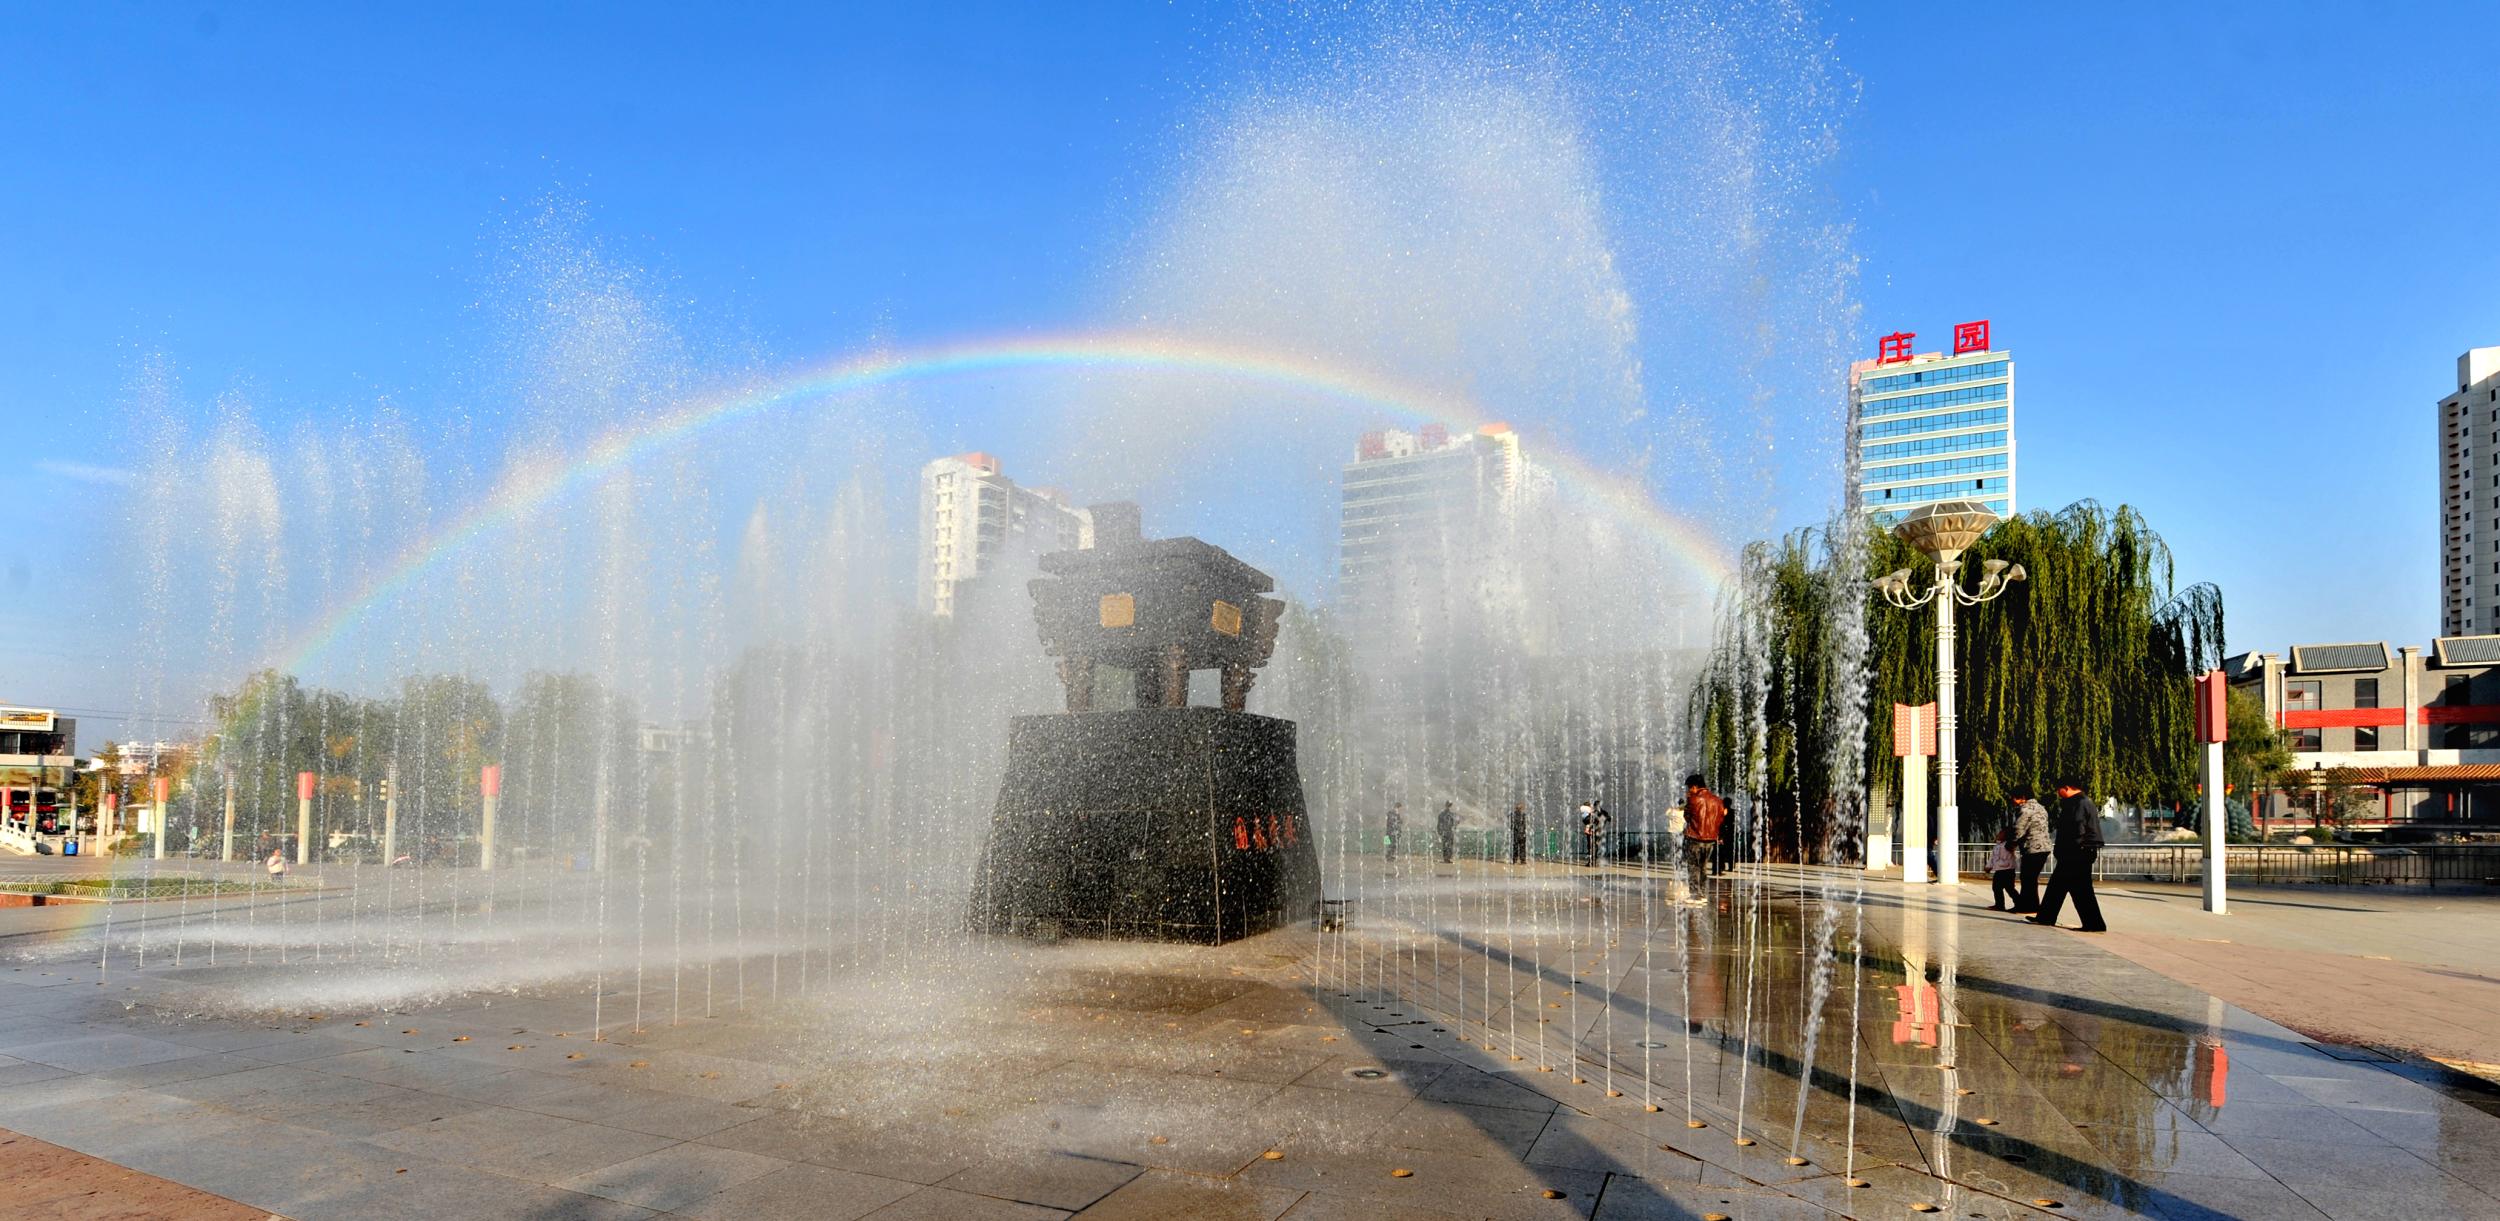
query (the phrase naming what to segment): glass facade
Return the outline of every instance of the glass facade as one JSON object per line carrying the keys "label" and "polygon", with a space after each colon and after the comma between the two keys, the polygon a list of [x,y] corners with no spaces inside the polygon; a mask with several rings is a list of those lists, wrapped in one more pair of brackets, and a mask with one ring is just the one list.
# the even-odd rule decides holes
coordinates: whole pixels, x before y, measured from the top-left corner
{"label": "glass facade", "polygon": [[1948,500],[1978,500],[2003,517],[2016,510],[2012,359],[2003,351],[1948,357],[1926,356],[1904,363],[1860,367],[1852,388],[1857,423],[1853,440],[1863,507],[1881,524],[1889,524],[1919,505]]}

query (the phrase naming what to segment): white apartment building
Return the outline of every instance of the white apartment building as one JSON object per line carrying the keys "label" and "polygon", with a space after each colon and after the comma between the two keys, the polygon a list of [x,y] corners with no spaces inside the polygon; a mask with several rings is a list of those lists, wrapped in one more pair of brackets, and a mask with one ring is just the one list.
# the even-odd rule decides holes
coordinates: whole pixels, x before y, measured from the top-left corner
{"label": "white apartment building", "polygon": [[1384,430],[1362,434],[1355,458],[1342,469],[1339,592],[1343,606],[1358,620],[1383,616],[1396,592],[1430,588],[1451,566],[1476,561],[1500,518],[1537,501],[1552,488],[1552,474],[1534,464],[1523,450],[1518,432],[1498,421],[1455,436],[1443,425],[1429,425],[1415,432]]}
{"label": "white apartment building", "polygon": [[2500,634],[2500,532],[2493,528],[2500,520],[2500,346],[2470,349],[2457,359],[2457,389],[2438,403],[2439,460],[2441,469],[2442,635]]}
{"label": "white apartment building", "polygon": [[1889,526],[1913,508],[1938,501],[1975,500],[2005,518],[2017,512],[2014,418],[2014,363],[2009,352],[1992,347],[1987,320],[1956,324],[1952,354],[1913,352],[1914,332],[1899,332],[1883,337],[1877,359],[1853,364],[1849,387],[1856,426],[1851,441],[1859,471],[1861,505],[1880,525]]}
{"label": "white apartment building", "polygon": [[1033,555],[1092,546],[1091,514],[1051,488],[1021,488],[1002,473],[998,459],[986,453],[971,452],[933,460],[921,470],[918,593],[921,610],[942,617],[954,616],[962,587],[1014,554]]}

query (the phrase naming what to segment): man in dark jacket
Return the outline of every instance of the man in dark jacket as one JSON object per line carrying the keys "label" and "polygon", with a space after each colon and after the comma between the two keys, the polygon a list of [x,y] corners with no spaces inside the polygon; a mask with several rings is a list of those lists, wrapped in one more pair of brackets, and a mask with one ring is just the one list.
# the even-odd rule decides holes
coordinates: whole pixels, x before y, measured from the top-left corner
{"label": "man in dark jacket", "polygon": [[1384,838],[1384,859],[1391,862],[1395,861],[1400,838],[1402,837],[1404,819],[1402,802],[1394,803],[1387,817]]}
{"label": "man in dark jacket", "polygon": [[2060,781],[2056,791],[2058,800],[2051,819],[2054,844],[2054,862],[2039,913],[2029,918],[2034,923],[2054,927],[2066,899],[2071,895],[2084,932],[2098,933],[2106,930],[2093,888],[2092,868],[2103,842],[2098,807],[2083,792],[2080,780],[2072,777]]}
{"label": "man in dark jacket", "polygon": [[1446,802],[1436,816],[1435,829],[1441,863],[1453,863],[1458,816],[1453,802]]}
{"label": "man in dark jacket", "polygon": [[1523,801],[1518,801],[1509,815],[1510,857],[1512,865],[1527,863],[1528,833],[1528,817]]}

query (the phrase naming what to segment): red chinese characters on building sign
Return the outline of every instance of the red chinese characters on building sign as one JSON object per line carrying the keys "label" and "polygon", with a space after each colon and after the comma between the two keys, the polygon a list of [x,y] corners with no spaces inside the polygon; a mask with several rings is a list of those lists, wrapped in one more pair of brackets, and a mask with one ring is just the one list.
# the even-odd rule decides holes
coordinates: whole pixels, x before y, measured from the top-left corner
{"label": "red chinese characters on building sign", "polygon": [[1900,363],[1909,361],[1912,357],[1912,349],[1915,333],[1903,331],[1883,336],[1880,341],[1878,364]]}
{"label": "red chinese characters on building sign", "polygon": [[1990,322],[1984,319],[1976,321],[1955,324],[1953,353],[1957,355],[1987,351],[1990,347]]}

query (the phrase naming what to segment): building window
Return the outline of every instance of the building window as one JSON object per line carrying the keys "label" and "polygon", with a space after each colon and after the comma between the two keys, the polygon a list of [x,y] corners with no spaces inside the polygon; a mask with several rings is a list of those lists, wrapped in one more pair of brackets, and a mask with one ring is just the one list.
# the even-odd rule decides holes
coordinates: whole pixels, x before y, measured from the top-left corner
{"label": "building window", "polygon": [[2321,684],[2319,680],[2286,680],[2283,685],[2283,703],[2286,711],[2315,710],[2321,707]]}
{"label": "building window", "polygon": [[2471,703],[2471,676],[2456,674],[2445,675],[2438,702],[2443,705],[2452,706],[2465,706]]}
{"label": "building window", "polygon": [[2352,707],[2358,709],[2374,709],[2379,707],[2379,681],[2376,677],[2355,679]]}
{"label": "building window", "polygon": [[2375,751],[2379,749],[2379,726],[2359,726],[2354,728],[2354,741],[2353,750],[2358,751]]}
{"label": "building window", "polygon": [[2283,733],[2287,748],[2295,752],[2317,752],[2322,749],[2321,738],[2321,730],[2316,726],[2286,729]]}

